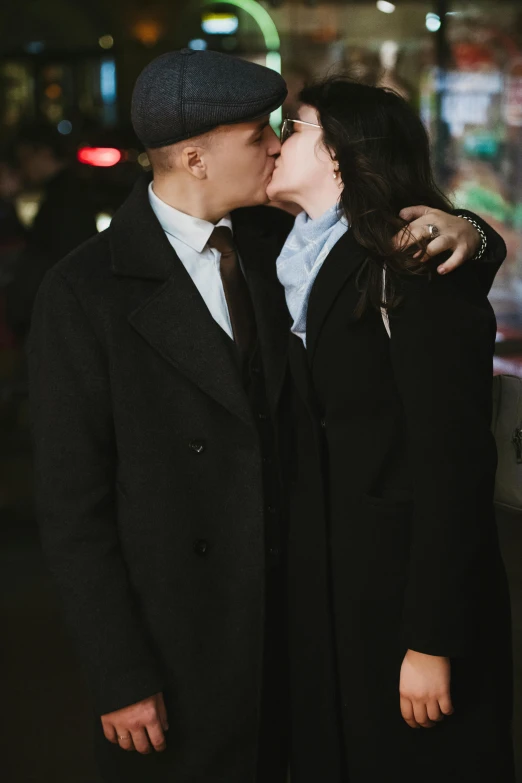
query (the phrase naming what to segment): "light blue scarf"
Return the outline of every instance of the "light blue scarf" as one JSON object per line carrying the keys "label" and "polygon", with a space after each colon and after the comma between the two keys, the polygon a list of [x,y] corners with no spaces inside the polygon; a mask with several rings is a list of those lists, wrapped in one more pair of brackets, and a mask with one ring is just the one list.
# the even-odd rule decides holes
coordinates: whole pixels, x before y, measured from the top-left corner
{"label": "light blue scarf", "polygon": [[349,226],[346,218],[338,206],[336,204],[319,218],[313,220],[304,212],[299,214],[277,261],[277,271],[278,279],[284,287],[288,309],[293,319],[292,332],[302,339],[306,348],[306,322],[309,298],[313,285],[321,267],[333,247],[348,230]]}

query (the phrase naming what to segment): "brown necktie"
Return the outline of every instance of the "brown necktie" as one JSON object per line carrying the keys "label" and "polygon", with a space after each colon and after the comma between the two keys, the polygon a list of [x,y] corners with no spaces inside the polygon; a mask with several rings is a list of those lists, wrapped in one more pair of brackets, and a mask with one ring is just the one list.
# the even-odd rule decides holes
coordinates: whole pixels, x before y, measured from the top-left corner
{"label": "brown necktie", "polygon": [[247,358],[255,343],[256,331],[255,317],[248,287],[240,265],[233,239],[232,231],[225,226],[215,228],[208,242],[209,246],[221,253],[220,272],[232,327],[235,342],[242,358]]}

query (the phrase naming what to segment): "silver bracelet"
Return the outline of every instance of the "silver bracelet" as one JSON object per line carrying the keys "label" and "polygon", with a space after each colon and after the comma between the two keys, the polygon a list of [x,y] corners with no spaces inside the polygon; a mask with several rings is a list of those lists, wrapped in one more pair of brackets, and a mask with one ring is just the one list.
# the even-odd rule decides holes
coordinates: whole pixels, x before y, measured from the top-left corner
{"label": "silver bracelet", "polygon": [[475,255],[471,260],[476,261],[482,259],[486,251],[487,247],[487,238],[485,233],[477,221],[470,217],[465,215],[458,215],[458,217],[466,220],[472,224],[477,230],[481,238],[481,245],[479,249]]}

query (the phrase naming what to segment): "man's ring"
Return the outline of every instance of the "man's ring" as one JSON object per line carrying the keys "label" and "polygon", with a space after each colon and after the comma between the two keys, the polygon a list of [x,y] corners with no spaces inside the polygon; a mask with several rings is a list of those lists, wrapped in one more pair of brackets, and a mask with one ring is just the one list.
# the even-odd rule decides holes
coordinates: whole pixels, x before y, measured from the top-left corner
{"label": "man's ring", "polygon": [[438,227],[433,224],[429,224],[428,227],[429,232],[430,240],[437,238],[440,234]]}
{"label": "man's ring", "polygon": [[126,735],[122,736],[119,736],[119,740],[128,740],[130,739],[130,735]]}

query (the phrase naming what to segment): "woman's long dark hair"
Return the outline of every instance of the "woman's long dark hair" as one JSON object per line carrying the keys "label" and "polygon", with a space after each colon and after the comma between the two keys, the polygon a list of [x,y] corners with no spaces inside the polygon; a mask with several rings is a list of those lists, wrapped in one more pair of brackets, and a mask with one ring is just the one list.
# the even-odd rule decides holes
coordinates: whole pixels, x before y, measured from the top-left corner
{"label": "woman's long dark hair", "polygon": [[368,261],[360,278],[362,294],[359,312],[369,303],[376,307],[382,304],[382,268],[385,263],[388,270],[386,300],[388,308],[396,306],[400,300],[400,290],[397,284],[398,275],[406,272],[422,274],[428,270],[425,264],[420,263],[412,256],[428,242],[417,244],[407,250],[395,249],[392,238],[408,225],[398,215],[404,207],[420,204],[446,211],[451,210],[451,204],[435,184],[431,165],[428,135],[420,119],[407,102],[391,90],[366,85],[344,78],[336,77],[307,87],[300,94],[301,102],[317,110],[323,130],[324,144],[338,163],[344,187],[341,202],[357,241],[368,251]]}

